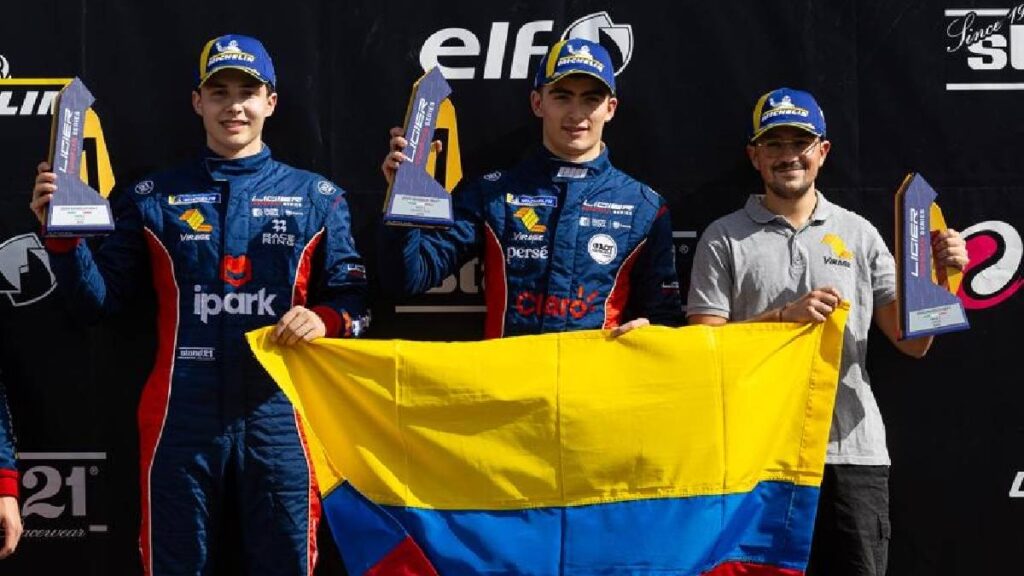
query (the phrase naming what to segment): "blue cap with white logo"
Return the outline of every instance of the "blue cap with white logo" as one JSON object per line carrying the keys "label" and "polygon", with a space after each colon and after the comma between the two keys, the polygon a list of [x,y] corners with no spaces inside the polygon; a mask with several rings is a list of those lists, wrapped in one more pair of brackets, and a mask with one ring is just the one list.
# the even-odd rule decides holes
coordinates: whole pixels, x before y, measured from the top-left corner
{"label": "blue cap with white logo", "polygon": [[802,129],[816,136],[824,138],[826,131],[826,126],[823,112],[812,95],[805,91],[782,87],[764,94],[757,102],[753,111],[753,124],[750,141],[754,141],[771,128],[782,126],[790,126]]}
{"label": "blue cap with white logo", "polygon": [[569,38],[553,45],[541,61],[536,74],[534,85],[535,90],[552,83],[570,74],[584,74],[592,76],[598,79],[607,86],[613,95],[615,94],[615,70],[609,54],[606,49],[596,42],[580,38]]}
{"label": "blue cap with white logo", "polygon": [[276,85],[276,77],[272,61],[268,53],[260,41],[252,37],[241,35],[229,34],[214,38],[206,43],[200,55],[197,86],[201,86],[205,82],[215,73],[224,69],[235,69],[245,72],[260,81],[270,85],[271,89]]}

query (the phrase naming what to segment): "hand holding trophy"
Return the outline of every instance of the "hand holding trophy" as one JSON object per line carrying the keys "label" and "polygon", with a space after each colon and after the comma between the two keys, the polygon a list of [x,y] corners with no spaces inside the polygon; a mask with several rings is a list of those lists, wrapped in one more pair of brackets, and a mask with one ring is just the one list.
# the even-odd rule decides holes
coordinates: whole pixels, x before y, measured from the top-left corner
{"label": "hand holding trophy", "polygon": [[400,151],[408,160],[400,163],[388,189],[384,210],[384,222],[390,225],[443,228],[451,226],[453,222],[451,195],[426,169],[433,135],[441,104],[452,91],[439,69],[434,67],[415,82],[406,115],[404,126],[404,138],[407,145]]}
{"label": "hand holding trophy", "polygon": [[946,230],[946,225],[941,211],[934,201],[938,195],[919,174],[912,173],[907,175],[896,194],[896,247],[898,326],[901,340],[968,329],[969,325],[963,306],[956,294],[962,275],[960,269],[936,265],[932,252],[932,233]]}
{"label": "hand holding trophy", "polygon": [[[75,79],[63,88],[54,103],[50,148],[48,159],[49,166],[36,181],[38,190],[41,178],[53,186],[44,221],[45,235],[49,237],[80,237],[106,234],[114,231],[114,222],[108,201],[82,181],[81,176],[85,117],[89,108],[94,101],[93,96],[79,79]],[[33,197],[33,210],[43,210],[38,193]],[[54,176],[44,178],[50,172]]]}

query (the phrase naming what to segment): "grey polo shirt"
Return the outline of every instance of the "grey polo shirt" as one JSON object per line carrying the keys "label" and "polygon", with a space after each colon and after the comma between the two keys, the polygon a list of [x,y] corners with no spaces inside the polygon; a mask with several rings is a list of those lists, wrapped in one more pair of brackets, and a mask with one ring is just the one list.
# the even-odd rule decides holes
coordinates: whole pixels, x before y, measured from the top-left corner
{"label": "grey polo shirt", "polygon": [[865,367],[868,334],[874,309],[892,302],[896,295],[894,260],[876,228],[864,218],[830,202],[819,192],[815,209],[807,223],[798,230],[782,217],[767,210],[761,203],[762,195],[752,195],[743,208],[713,222],[703,233],[694,256],[687,306],[687,315],[702,314],[721,316],[731,321],[741,321],[793,301],[815,288],[832,285],[852,304],[845,329],[840,380],[831,429],[826,461],[833,464],[889,465],[884,426]]}

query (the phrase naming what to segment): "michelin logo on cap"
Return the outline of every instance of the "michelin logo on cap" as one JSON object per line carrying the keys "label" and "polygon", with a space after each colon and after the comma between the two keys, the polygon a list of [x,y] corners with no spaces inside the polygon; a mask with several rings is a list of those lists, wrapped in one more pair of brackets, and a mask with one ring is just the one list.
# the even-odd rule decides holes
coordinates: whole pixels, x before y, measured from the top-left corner
{"label": "michelin logo on cap", "polygon": [[541,61],[536,74],[534,85],[536,89],[555,82],[568,75],[575,74],[585,74],[596,78],[606,85],[613,95],[615,91],[615,71],[608,51],[596,42],[580,38],[572,38],[558,42],[552,46]]}
{"label": "michelin logo on cap", "polygon": [[201,87],[212,75],[221,70],[230,68],[242,71],[252,76],[261,82],[266,83],[272,86],[276,85],[276,77],[274,67],[270,56],[260,41],[252,37],[241,35],[230,34],[213,38],[205,44],[200,56],[197,85]]}
{"label": "michelin logo on cap", "polygon": [[790,126],[798,128],[820,137],[824,137],[826,125],[823,112],[812,95],[804,91],[783,87],[769,92],[761,96],[754,107],[752,130],[750,140],[754,141],[770,129],[779,126]]}

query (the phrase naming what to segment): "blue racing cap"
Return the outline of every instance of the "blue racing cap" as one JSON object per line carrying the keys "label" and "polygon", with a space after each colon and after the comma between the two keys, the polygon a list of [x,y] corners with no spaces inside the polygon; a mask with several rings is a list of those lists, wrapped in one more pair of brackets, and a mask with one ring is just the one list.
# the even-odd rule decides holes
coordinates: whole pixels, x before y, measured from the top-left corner
{"label": "blue racing cap", "polygon": [[577,38],[569,38],[553,45],[541,61],[535,79],[534,88],[539,89],[544,86],[553,83],[570,74],[584,74],[592,76],[603,82],[614,96],[615,92],[615,71],[609,54],[606,49],[599,44],[585,39]]}
{"label": "blue racing cap", "polygon": [[272,61],[270,56],[260,41],[254,38],[242,35],[229,34],[214,38],[206,43],[200,55],[197,86],[201,86],[205,82],[215,73],[224,69],[236,69],[244,72],[269,85],[273,88],[276,84],[276,77]]}
{"label": "blue racing cap", "polygon": [[816,136],[824,138],[826,131],[826,126],[823,112],[812,95],[804,91],[783,87],[769,92],[760,97],[753,110],[753,125],[750,139],[751,143],[758,138],[769,129],[780,126],[791,126],[802,129]]}

